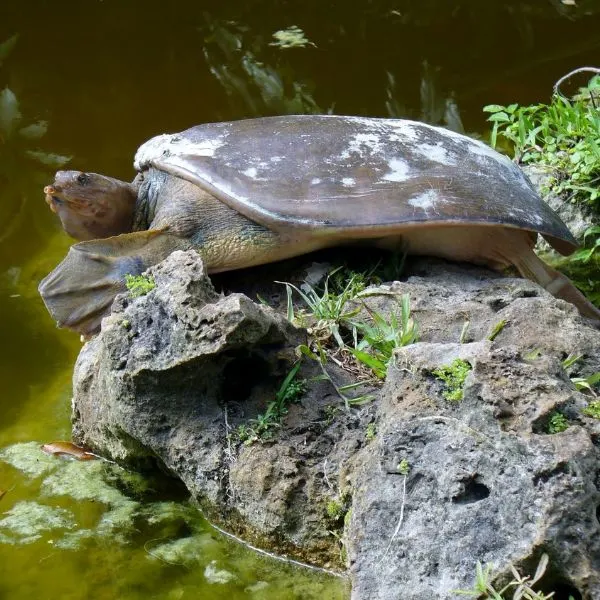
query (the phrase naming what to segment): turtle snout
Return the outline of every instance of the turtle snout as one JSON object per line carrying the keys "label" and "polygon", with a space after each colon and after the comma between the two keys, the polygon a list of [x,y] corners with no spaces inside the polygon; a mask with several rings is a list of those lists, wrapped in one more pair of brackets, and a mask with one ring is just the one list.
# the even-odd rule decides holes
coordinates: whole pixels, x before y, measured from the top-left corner
{"label": "turtle snout", "polygon": [[61,188],[55,185],[48,185],[44,187],[44,193],[51,196],[55,195],[61,192]]}

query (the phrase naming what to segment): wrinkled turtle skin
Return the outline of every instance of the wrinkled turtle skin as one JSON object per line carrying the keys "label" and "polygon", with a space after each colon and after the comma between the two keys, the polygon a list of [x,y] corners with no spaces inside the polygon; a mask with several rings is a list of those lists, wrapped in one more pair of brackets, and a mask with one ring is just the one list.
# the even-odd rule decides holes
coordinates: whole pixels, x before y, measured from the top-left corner
{"label": "wrinkled turtle skin", "polygon": [[562,275],[538,259],[531,249],[539,233],[559,252],[566,255],[576,249],[576,241],[558,216],[543,202],[517,165],[482,143],[447,130],[412,121],[355,117],[306,115],[275,117],[199,125],[180,133],[156,136],[140,147],[135,158],[136,177],[132,184],[94,173],[58,171],[54,184],[45,187],[46,201],[61,220],[65,231],[80,242],[72,246],[63,262],[41,282],[39,289],[47,308],[58,324],[88,335],[96,333],[116,294],[124,290],[124,275],[140,273],[178,249],[197,248],[210,272],[226,271],[276,261],[326,247],[367,240],[380,247],[482,264],[499,270],[511,265],[558,297],[573,303],[584,316],[600,321],[600,312]]}

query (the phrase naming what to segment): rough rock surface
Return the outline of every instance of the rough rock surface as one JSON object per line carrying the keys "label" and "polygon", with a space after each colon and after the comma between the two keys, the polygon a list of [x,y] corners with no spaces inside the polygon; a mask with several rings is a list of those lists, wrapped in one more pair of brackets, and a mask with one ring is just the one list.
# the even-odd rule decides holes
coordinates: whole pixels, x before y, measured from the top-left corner
{"label": "rough rock surface", "polygon": [[[581,241],[585,232],[589,227],[599,224],[598,216],[594,214],[590,209],[586,211],[584,206],[570,202],[565,201],[565,198],[558,195],[550,191],[544,191],[543,197],[545,202],[557,213],[575,236],[577,240]],[[537,165],[521,165],[522,169],[537,189],[544,190],[548,187],[548,183],[550,178],[548,171]],[[550,246],[540,237],[541,248],[542,246],[546,251]]]}
{"label": "rough rock surface", "polygon": [[[152,270],[158,286],[146,296],[133,300],[120,296],[99,335],[83,347],[74,376],[74,428],[76,440],[122,463],[144,467],[158,464],[182,480],[209,516],[250,540],[325,566],[346,563],[352,580],[352,598],[359,600],[452,599],[454,589],[471,587],[476,561],[493,562],[499,574],[507,574],[510,562],[531,573],[543,551],[551,557],[543,587],[586,600],[600,598],[600,422],[581,414],[590,398],[576,391],[561,363],[570,354],[583,355],[574,367],[582,376],[600,370],[600,333],[577,314],[575,309],[526,280],[503,277],[476,267],[424,260],[413,261],[406,281],[385,285],[368,303],[385,314],[396,308],[396,295],[408,293],[421,336],[418,343],[400,350],[384,384],[373,403],[347,413],[327,382],[314,383],[300,403],[293,406],[271,442],[243,445],[228,433],[263,411],[294,362],[294,347],[303,341],[303,332],[293,329],[280,314],[238,293],[219,297],[205,275],[199,258],[192,252],[175,254]],[[444,399],[442,383],[431,372],[458,356],[472,364],[460,403]],[[568,430],[548,435],[548,419],[558,409],[570,420]],[[346,372],[332,369],[332,376],[342,384],[351,380]],[[486,338],[500,320],[506,324],[492,342]],[[350,513],[333,515],[328,507],[332,502]],[[303,376],[317,375],[314,365],[304,364]],[[376,438],[366,434],[368,425],[376,425]],[[398,466],[405,460],[408,472]]]}

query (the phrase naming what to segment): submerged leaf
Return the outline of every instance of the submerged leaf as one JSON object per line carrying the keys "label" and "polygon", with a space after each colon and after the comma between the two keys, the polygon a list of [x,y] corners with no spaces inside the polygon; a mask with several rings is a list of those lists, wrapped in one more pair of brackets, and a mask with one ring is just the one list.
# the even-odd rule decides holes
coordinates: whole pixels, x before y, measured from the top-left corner
{"label": "submerged leaf", "polygon": [[15,34],[0,44],[0,67],[6,58],[7,58],[14,48],[18,39],[18,34]]}
{"label": "submerged leaf", "polygon": [[47,132],[48,126],[48,122],[42,120],[37,122],[20,129],[19,131],[19,135],[27,139],[39,139],[44,136]]}
{"label": "submerged leaf", "polygon": [[5,140],[9,138],[16,127],[21,118],[21,114],[19,110],[19,103],[14,93],[7,87],[0,92],[0,134]]}
{"label": "submerged leaf", "polygon": [[68,163],[72,158],[71,156],[65,156],[52,153],[48,153],[39,151],[31,151],[29,150],[25,152],[27,156],[45,165],[50,167],[57,168],[61,167]]}

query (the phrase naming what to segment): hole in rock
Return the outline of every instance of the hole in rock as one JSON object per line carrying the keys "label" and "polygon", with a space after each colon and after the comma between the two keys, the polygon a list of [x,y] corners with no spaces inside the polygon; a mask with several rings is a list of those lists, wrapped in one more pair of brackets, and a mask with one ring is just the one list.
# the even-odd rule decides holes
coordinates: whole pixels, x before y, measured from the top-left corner
{"label": "hole in rock", "polygon": [[[551,557],[546,569],[541,579],[531,586],[535,591],[544,595],[544,598],[553,593],[552,600],[582,600],[583,597],[579,590],[559,572],[555,568],[555,563],[554,565]],[[520,573],[532,576],[535,572],[539,561],[537,559],[534,564],[529,564],[529,567],[518,568]]]}
{"label": "hole in rock", "polygon": [[596,519],[598,523],[599,526],[600,524],[600,506],[599,504],[596,508],[595,515],[596,513]]}
{"label": "hole in rock", "polygon": [[497,312],[501,310],[507,306],[508,302],[502,298],[498,298],[493,300],[489,301],[489,305],[491,309],[495,312]]}
{"label": "hole in rock", "polygon": [[481,477],[477,475],[461,481],[463,488],[461,492],[452,498],[452,502],[458,504],[467,504],[477,502],[486,498],[489,496],[490,492],[489,488],[483,484]]}
{"label": "hole in rock", "polygon": [[260,356],[247,351],[243,351],[235,354],[230,361],[225,367],[222,374],[222,396],[224,400],[231,401],[243,401],[251,395],[253,389],[256,385],[269,379],[269,375],[272,375],[268,362]]}
{"label": "hole in rock", "polygon": [[556,583],[552,589],[547,592],[549,593],[554,590],[555,594],[552,598],[555,600],[582,600],[582,596],[580,592],[574,587],[566,583]]}

